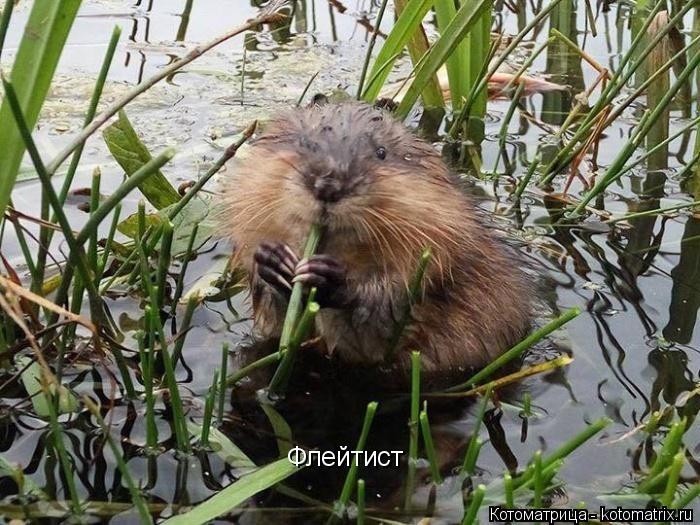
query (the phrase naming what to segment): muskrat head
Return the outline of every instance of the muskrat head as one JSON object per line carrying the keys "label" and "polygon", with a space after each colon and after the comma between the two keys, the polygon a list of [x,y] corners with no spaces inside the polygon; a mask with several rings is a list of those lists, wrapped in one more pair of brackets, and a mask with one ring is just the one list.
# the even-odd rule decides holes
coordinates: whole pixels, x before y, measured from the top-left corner
{"label": "muskrat head", "polygon": [[359,102],[325,105],[291,111],[273,120],[254,144],[226,189],[228,221],[235,241],[283,240],[298,249],[312,222],[321,222],[327,227],[325,238],[342,237],[344,243],[381,251],[395,259],[406,259],[414,264],[415,254],[441,236],[449,236],[453,225],[440,223],[441,207],[454,210],[455,193],[439,155],[432,146],[417,137],[385,111]]}

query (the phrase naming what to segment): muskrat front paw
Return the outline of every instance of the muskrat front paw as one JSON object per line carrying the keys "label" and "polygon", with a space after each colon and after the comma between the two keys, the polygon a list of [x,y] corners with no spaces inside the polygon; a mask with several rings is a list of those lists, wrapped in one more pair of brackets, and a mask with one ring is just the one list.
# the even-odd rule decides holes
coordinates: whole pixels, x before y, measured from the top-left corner
{"label": "muskrat front paw", "polygon": [[325,307],[341,307],[347,303],[346,267],[335,258],[329,255],[315,255],[309,258],[301,260],[297,265],[292,283],[300,282],[308,286],[317,288],[316,302]]}
{"label": "muskrat front paw", "polygon": [[254,260],[257,264],[257,272],[260,278],[284,296],[288,296],[292,288],[291,280],[295,277],[295,268],[299,261],[297,256],[291,248],[283,243],[275,243],[263,242],[257,248],[254,255]]}

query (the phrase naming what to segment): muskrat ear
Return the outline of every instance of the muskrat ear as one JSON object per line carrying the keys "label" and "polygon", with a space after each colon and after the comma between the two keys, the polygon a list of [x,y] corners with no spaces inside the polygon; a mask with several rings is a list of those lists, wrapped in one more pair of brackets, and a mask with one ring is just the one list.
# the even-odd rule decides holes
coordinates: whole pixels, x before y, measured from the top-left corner
{"label": "muskrat ear", "polygon": [[329,103],[329,99],[326,95],[321,93],[316,93],[313,97],[308,107],[312,108],[315,107],[320,107],[328,104]]}
{"label": "muskrat ear", "polygon": [[389,98],[381,98],[376,100],[373,106],[374,108],[382,110],[389,112],[393,112],[397,109],[398,105],[393,99]]}

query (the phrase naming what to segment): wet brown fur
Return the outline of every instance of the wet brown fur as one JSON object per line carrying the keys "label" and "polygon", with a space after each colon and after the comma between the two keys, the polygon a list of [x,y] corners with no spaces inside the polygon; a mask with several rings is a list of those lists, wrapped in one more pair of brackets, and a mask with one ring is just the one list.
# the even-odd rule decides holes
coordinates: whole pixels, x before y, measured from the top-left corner
{"label": "wet brown fur", "polygon": [[[407,372],[410,350],[420,350],[423,370],[440,374],[483,366],[519,340],[528,328],[530,293],[526,280],[501,241],[481,222],[469,198],[456,185],[438,153],[386,113],[366,105],[348,103],[291,111],[270,122],[233,175],[223,185],[225,209],[224,231],[235,243],[235,259],[250,271],[256,333],[263,337],[278,337],[287,303],[256,276],[252,253],[262,241],[283,241],[300,254],[312,223],[324,217],[325,230],[320,252],[334,256],[346,265],[348,286],[355,301],[351,307],[341,309],[323,308],[317,318],[317,333],[323,337],[330,351],[344,362],[367,366],[384,364],[389,339],[405,305],[407,284],[414,274],[420,253],[428,245],[434,254],[426,272],[422,301],[412,309],[412,320],[400,342],[394,363],[401,372]],[[342,199],[324,208],[304,183],[304,176],[319,163],[330,163],[344,172]],[[388,152],[385,161],[376,158],[375,149],[380,146]]]}

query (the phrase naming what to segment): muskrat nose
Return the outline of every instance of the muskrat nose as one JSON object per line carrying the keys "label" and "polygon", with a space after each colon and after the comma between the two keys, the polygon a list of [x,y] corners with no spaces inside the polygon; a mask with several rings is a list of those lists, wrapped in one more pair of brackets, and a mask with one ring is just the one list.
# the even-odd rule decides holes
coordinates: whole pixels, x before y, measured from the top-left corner
{"label": "muskrat nose", "polygon": [[318,177],[313,183],[312,191],[316,198],[321,201],[330,203],[334,203],[340,200],[342,196],[342,187],[340,182],[337,178],[330,176],[325,176],[321,177]]}

